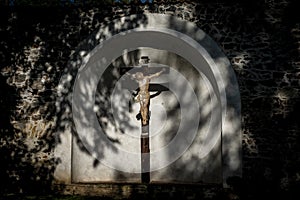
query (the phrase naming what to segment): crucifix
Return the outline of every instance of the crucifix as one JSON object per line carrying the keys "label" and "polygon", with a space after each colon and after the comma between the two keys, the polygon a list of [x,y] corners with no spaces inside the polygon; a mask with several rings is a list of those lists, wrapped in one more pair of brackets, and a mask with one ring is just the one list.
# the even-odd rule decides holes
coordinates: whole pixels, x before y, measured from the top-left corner
{"label": "crucifix", "polygon": [[[122,68],[127,71],[131,69],[134,73],[125,72],[129,77],[138,84],[138,88],[134,96],[135,96],[134,100],[140,104],[140,111],[137,115],[136,118],[141,121],[141,179],[142,183],[150,183],[150,156],[149,133],[149,123],[151,114],[149,109],[150,103],[150,99],[158,95],[163,91],[167,91],[168,89],[162,85],[158,84],[150,84],[151,79],[155,78],[168,71],[168,67],[149,67],[149,60],[148,56],[142,56],[140,60],[141,66],[137,68],[129,67],[131,68]],[[150,96],[150,91],[156,91],[156,94]]]}

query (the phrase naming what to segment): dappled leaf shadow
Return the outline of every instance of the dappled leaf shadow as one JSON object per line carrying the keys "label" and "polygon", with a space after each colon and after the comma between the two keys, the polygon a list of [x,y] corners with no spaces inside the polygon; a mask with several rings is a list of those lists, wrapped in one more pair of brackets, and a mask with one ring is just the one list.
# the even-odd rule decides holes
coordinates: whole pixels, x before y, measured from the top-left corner
{"label": "dappled leaf shadow", "polygon": [[[126,123],[128,120],[128,111],[120,108],[118,102],[112,102],[111,95],[116,84],[116,83],[120,78],[119,67],[121,63],[119,65],[115,64],[123,60],[112,60],[107,62],[111,64],[105,69],[104,73],[99,79],[97,90],[95,93],[95,101],[93,106],[93,113],[87,113],[81,108],[74,104],[72,98],[73,86],[78,75],[79,69],[84,70],[87,60],[94,55],[89,52],[95,53],[93,49],[112,36],[130,28],[134,28],[142,24],[147,24],[147,19],[142,15],[138,15],[121,23],[121,19],[115,19],[113,23],[109,23],[109,25],[102,24],[99,29],[90,34],[89,37],[82,41],[76,50],[72,55],[67,68],[62,75],[58,88],[57,109],[60,111],[58,115],[58,130],[59,134],[64,134],[70,125],[72,128],[72,135],[75,136],[76,144],[80,149],[80,150],[90,156],[93,155],[93,158],[99,160],[92,163],[96,171],[101,161],[106,155],[102,154],[107,150],[117,153],[118,151],[117,145],[122,145],[122,141],[108,133],[112,131],[117,134],[124,134],[124,126],[129,127]],[[75,124],[72,123],[73,119],[72,106],[81,114],[81,122],[86,129],[93,128],[93,124],[90,121],[90,115],[96,115],[99,121],[94,123],[99,123],[104,135],[95,132],[96,136],[86,136],[90,133],[82,133],[75,129]],[[87,93],[95,91],[90,91],[91,80],[87,80],[83,83],[80,84],[80,101],[85,102],[89,101]],[[114,105],[122,110],[114,116],[112,110]],[[133,55],[130,59],[137,63],[138,59]],[[117,117],[122,123],[118,125],[115,121]],[[81,163],[72,163],[72,165],[81,165]],[[102,58],[98,58],[100,63]],[[83,107],[87,107],[89,105],[83,105]],[[99,65],[98,67],[104,67]],[[86,131],[81,129],[84,132]]]}
{"label": "dappled leaf shadow", "polygon": [[[54,7],[49,8],[39,7],[14,7],[10,9],[0,6],[0,33],[1,37],[0,42],[1,74],[0,78],[1,94],[1,121],[0,125],[1,133],[0,142],[1,150],[1,193],[44,193],[50,191],[54,180],[54,172],[61,159],[54,156],[54,148],[62,141],[59,134],[70,128],[75,137],[75,141],[83,151],[87,151],[77,136],[72,121],[70,94],[78,68],[83,57],[80,52],[89,52],[98,44],[105,39],[107,35],[102,35],[97,40],[95,36],[106,16],[111,20],[117,16],[111,11],[113,7],[106,7],[103,12],[97,9],[86,11],[78,9],[72,10],[68,8]],[[144,20],[142,16],[126,24],[133,27]],[[110,36],[123,30],[110,27]],[[73,55],[72,61],[76,60],[79,65],[73,66],[70,61],[70,55]],[[82,42],[80,51],[72,51]],[[95,160],[92,165],[97,166],[99,161]],[[85,38],[92,35],[89,40]],[[85,43],[80,40],[85,39]]]}
{"label": "dappled leaf shadow", "polygon": [[[283,195],[289,197],[288,190],[297,195],[299,184],[299,121],[297,115],[299,108],[299,87],[298,83],[299,63],[299,53],[297,47],[299,24],[299,18],[296,1],[284,1],[277,3],[273,1],[248,1],[241,3],[234,0],[222,1],[202,1],[206,3],[189,6],[195,9],[194,15],[190,15],[191,9],[186,7],[177,9],[174,5],[163,7],[163,1],[150,12],[173,13],[179,17],[193,21],[219,44],[230,59],[238,78],[242,96],[244,177],[243,182],[248,188],[247,192],[255,193],[253,197],[259,197],[258,193],[263,192],[265,197],[276,196],[281,189]],[[124,11],[120,8],[113,9],[106,7],[100,7],[87,10],[82,9],[66,10],[61,9],[53,10],[22,8],[0,8],[0,20],[1,98],[1,178],[1,192],[11,192],[32,191],[41,187],[48,188],[54,164],[48,168],[50,162],[55,163],[60,162],[51,158],[37,162],[36,155],[42,151],[44,156],[48,156],[49,149],[53,148],[53,128],[58,132],[62,132],[69,126],[73,127],[71,123],[71,105],[67,95],[71,88],[77,73],[77,66],[69,65],[63,74],[71,53],[75,56],[73,60],[82,61],[82,56],[73,50],[77,45],[100,27],[101,22],[110,20],[121,15],[144,12],[137,7],[124,6]],[[55,93],[60,76],[64,74],[71,75],[63,77],[67,80],[71,77],[71,82],[66,82],[67,91],[59,96]],[[85,44],[82,50],[88,52],[100,42],[92,39],[89,45]],[[37,139],[33,136],[28,136],[35,129],[42,129],[46,131],[36,131]],[[56,122],[53,126],[48,126],[43,122],[52,121]],[[236,185],[240,180],[229,180],[229,184]],[[33,143],[37,141],[46,148],[42,149]],[[95,160],[92,164],[97,167],[99,161]],[[54,105],[58,96],[58,106]],[[217,2],[222,4],[212,4],[208,2]],[[114,26],[109,29],[114,33]],[[40,117],[37,111],[42,112]],[[79,140],[76,144],[81,145]],[[43,126],[47,128],[37,128]],[[71,132],[76,133],[76,129]]]}
{"label": "dappled leaf shadow", "polygon": [[[38,61],[42,57],[44,45],[40,39],[31,34],[31,26],[21,26],[16,13],[4,11],[1,7],[1,20],[5,21],[0,26],[1,43],[0,52],[2,59],[0,66],[1,73],[0,77],[1,97],[1,134],[0,138],[1,154],[1,188],[1,194],[14,192],[15,193],[41,193],[49,191],[53,178],[53,173],[58,162],[53,155],[54,139],[52,135],[54,128],[52,121],[53,107],[50,99],[54,96],[49,93],[47,84],[43,84],[36,80],[41,80],[43,76],[38,66]],[[33,38],[23,37],[24,31]]]}

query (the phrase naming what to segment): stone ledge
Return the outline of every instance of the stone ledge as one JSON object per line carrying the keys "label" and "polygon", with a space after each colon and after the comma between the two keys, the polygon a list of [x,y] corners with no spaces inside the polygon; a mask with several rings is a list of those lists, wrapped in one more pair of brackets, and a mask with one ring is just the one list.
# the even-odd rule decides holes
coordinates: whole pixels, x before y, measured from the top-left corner
{"label": "stone ledge", "polygon": [[180,199],[215,199],[221,197],[225,195],[226,191],[221,185],[213,184],[176,184],[154,183],[149,184],[127,183],[103,183],[85,184],[81,183],[79,184],[55,184],[52,189],[59,195],[67,195],[90,196],[95,196],[116,199],[157,199],[173,198]]}

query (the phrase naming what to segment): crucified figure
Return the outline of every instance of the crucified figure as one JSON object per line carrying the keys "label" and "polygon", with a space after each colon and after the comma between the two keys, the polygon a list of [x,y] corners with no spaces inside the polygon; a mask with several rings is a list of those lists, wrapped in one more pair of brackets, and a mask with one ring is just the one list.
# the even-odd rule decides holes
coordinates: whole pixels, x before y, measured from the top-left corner
{"label": "crucified figure", "polygon": [[148,117],[149,109],[150,97],[149,88],[149,84],[152,78],[154,78],[160,76],[165,70],[166,69],[162,69],[161,71],[154,74],[149,75],[145,75],[141,72],[137,72],[134,74],[125,73],[128,75],[134,80],[138,83],[139,87],[139,91],[136,97],[135,96],[135,101],[140,103],[140,111],[142,119],[142,125],[146,125],[148,124],[149,116]]}

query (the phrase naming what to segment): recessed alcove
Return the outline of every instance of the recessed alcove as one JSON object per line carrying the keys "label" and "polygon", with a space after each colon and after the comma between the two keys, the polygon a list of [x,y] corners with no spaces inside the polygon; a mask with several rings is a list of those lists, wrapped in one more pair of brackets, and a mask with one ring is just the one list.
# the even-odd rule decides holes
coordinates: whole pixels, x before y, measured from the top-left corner
{"label": "recessed alcove", "polygon": [[[241,136],[240,101],[239,90],[235,75],[228,60],[214,41],[192,23],[178,19],[172,16],[156,14],[145,14],[142,21],[132,26],[132,19],[137,19],[137,16],[124,17],[117,23],[111,22],[115,28],[112,33],[105,26],[80,45],[76,56],[69,63],[76,72],[76,77],[69,95],[72,108],[73,129],[62,131],[59,135],[61,143],[56,146],[56,156],[60,158],[61,162],[57,167],[55,173],[57,181],[68,183],[125,182],[140,183],[140,151],[139,147],[140,123],[135,117],[139,109],[138,105],[134,104],[129,106],[130,92],[122,88],[122,76],[117,69],[127,66],[132,66],[140,56],[148,56],[151,60],[149,66],[162,65],[170,67],[169,73],[155,79],[153,83],[167,83],[168,91],[163,92],[151,100],[150,143],[150,182],[181,183],[214,183],[226,185],[226,180],[233,176],[241,176]],[[102,102],[96,100],[103,88],[108,89],[110,97],[104,96]],[[115,75],[103,82],[103,77],[107,77],[108,72]],[[87,51],[86,45],[94,45]],[[69,82],[62,79],[63,84]],[[109,105],[106,107],[103,101]]]}

